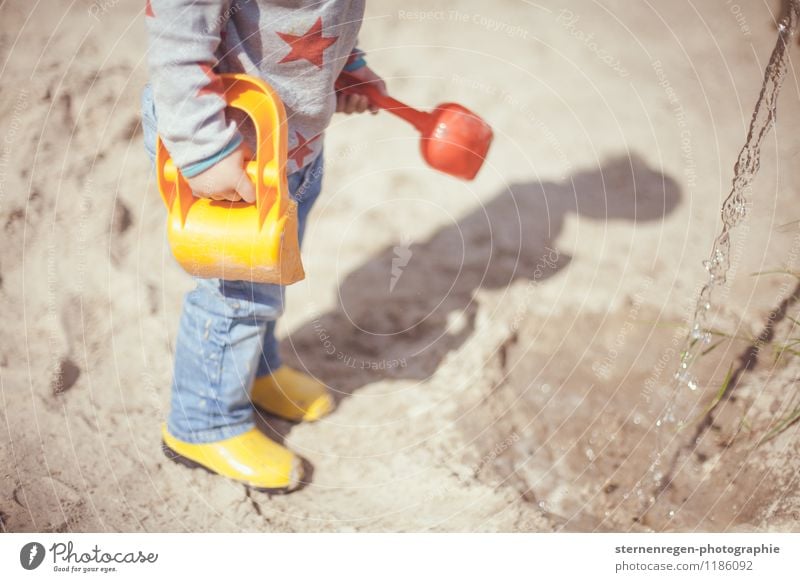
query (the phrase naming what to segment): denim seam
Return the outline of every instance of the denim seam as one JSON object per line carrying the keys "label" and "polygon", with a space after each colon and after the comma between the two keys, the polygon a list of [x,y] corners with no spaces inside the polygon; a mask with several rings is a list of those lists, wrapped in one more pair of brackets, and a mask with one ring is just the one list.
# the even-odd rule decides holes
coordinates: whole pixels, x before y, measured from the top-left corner
{"label": "denim seam", "polygon": [[203,332],[202,349],[203,360],[207,379],[210,386],[217,387],[221,386],[222,374],[222,366],[225,355],[226,344],[225,340],[225,335],[222,328],[225,324],[225,320],[219,319],[213,321],[209,319]]}
{"label": "denim seam", "polygon": [[314,178],[313,174],[320,165],[319,163],[322,158],[322,151],[321,149],[318,155],[309,165],[304,168],[305,171],[301,181],[297,189],[297,192],[292,194],[292,198],[299,204],[303,199],[303,196],[307,187],[311,182],[312,178]]}
{"label": "denim seam", "polygon": [[199,430],[192,431],[188,434],[181,431],[175,431],[173,426],[168,423],[167,428],[171,435],[182,441],[193,444],[203,444],[215,442],[238,436],[256,427],[254,420],[250,419],[239,424],[227,425],[225,427]]}

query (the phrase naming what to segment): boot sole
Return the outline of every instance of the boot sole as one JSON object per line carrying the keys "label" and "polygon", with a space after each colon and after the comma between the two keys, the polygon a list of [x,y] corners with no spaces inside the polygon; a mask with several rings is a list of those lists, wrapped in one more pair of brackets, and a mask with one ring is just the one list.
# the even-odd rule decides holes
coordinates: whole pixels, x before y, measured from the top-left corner
{"label": "boot sole", "polygon": [[190,469],[201,469],[211,474],[223,477],[235,482],[243,484],[247,488],[256,491],[271,494],[285,494],[295,491],[288,486],[281,488],[268,488],[255,486],[246,482],[230,478],[217,472],[198,462],[184,456],[169,447],[162,438],[161,445],[162,451],[166,458],[174,462]]}

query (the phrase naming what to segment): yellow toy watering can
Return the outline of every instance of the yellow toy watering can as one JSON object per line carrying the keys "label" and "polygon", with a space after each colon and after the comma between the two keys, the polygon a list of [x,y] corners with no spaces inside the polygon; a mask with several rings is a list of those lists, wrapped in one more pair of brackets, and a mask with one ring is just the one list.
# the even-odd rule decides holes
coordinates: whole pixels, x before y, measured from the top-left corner
{"label": "yellow toy watering can", "polygon": [[168,211],[168,238],[173,254],[178,262],[189,274],[203,278],[216,278],[288,285],[305,278],[298,243],[297,204],[289,198],[286,174],[287,148],[288,141],[285,110],[277,94],[264,81],[242,74],[222,74],[223,96],[229,106],[241,110],[252,119],[256,132],[257,148],[255,160],[247,163],[246,170],[256,189],[256,203],[220,201],[195,197],[184,178],[176,168],[160,138],[157,142],[157,181],[159,190]]}

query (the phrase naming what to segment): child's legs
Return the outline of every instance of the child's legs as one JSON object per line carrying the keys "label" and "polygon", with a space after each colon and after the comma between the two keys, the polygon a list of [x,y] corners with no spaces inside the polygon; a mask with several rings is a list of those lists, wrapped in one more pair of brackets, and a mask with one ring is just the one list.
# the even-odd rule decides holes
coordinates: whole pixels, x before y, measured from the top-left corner
{"label": "child's legs", "polygon": [[[186,296],[177,337],[169,430],[175,437],[188,442],[210,442],[242,434],[254,426],[249,391],[255,374],[264,375],[280,366],[277,341],[274,335],[275,322],[284,309],[285,288],[281,286],[197,278],[197,287]],[[298,203],[298,236],[302,240],[308,214],[320,192],[323,163],[321,154],[310,166],[287,177],[290,193]],[[142,111],[145,147],[152,161],[155,157],[156,116],[151,89],[147,87],[142,96]]]}
{"label": "child's legs", "polygon": [[[308,215],[321,190],[322,177],[324,165],[322,152],[316,160],[304,169],[294,173],[288,177],[290,191],[292,196],[298,203],[298,238],[302,244]],[[281,364],[278,343],[275,333],[275,321],[271,321],[267,325],[264,335],[262,350],[256,377],[267,375],[276,370]]]}
{"label": "child's legs", "polygon": [[[274,334],[276,321],[283,312],[285,301],[285,286],[253,283],[244,281],[198,280],[198,287],[187,295],[176,346],[171,412],[169,422],[170,432],[176,437],[192,442],[205,442],[219,440],[240,434],[254,426],[249,393],[254,377],[268,374],[280,366],[278,343]],[[302,240],[308,215],[321,190],[322,160],[321,154],[316,161],[305,169],[287,176],[290,193],[298,203],[298,236]]]}
{"label": "child's legs", "polygon": [[227,281],[216,279],[198,279],[196,288],[186,295],[176,343],[171,408],[168,424],[170,432],[179,439],[191,442],[209,442],[233,437],[254,427],[249,391],[262,349],[262,339],[268,323],[274,321],[283,311],[284,288],[276,285],[261,285],[243,281]]}

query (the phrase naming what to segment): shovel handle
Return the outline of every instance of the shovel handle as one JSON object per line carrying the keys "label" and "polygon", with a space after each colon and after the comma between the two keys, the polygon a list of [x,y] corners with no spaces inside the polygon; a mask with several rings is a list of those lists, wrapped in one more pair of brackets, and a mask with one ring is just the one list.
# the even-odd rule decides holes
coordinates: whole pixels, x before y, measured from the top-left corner
{"label": "shovel handle", "polygon": [[411,107],[400,101],[382,93],[374,83],[366,82],[347,72],[343,71],[339,76],[335,84],[336,91],[347,94],[357,94],[366,96],[372,104],[391,113],[413,125],[419,131],[425,133],[430,129],[432,118],[430,114]]}

